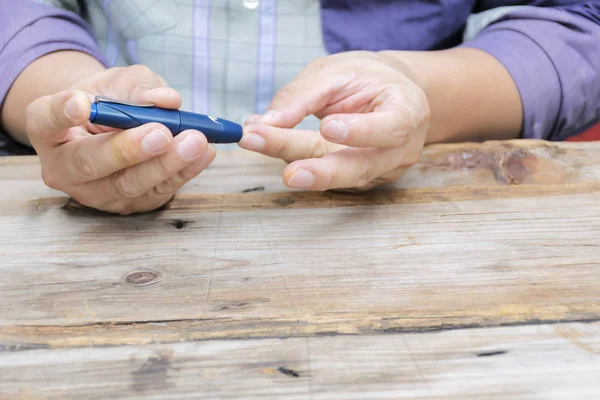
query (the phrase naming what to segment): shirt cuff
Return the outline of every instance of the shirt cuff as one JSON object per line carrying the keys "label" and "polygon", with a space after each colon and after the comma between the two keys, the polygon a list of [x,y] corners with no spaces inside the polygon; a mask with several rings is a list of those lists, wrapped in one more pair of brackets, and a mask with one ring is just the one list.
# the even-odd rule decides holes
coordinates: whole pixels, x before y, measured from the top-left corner
{"label": "shirt cuff", "polygon": [[547,134],[553,131],[559,114],[562,100],[561,86],[558,74],[552,61],[543,49],[532,39],[524,33],[508,28],[488,28],[472,40],[464,43],[460,47],[476,48],[486,52],[496,58],[508,71],[512,77],[519,91],[523,107],[523,125],[521,134],[522,138],[539,139],[548,139]]}

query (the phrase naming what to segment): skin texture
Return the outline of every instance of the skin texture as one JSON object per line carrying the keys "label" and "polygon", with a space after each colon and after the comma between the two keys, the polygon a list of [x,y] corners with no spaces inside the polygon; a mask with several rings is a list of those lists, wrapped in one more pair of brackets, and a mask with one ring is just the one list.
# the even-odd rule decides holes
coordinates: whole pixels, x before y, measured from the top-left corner
{"label": "skin texture", "polygon": [[[350,52],[329,56],[313,61],[289,84],[275,95],[266,114],[248,118],[240,147],[289,162],[283,174],[283,182],[290,187],[314,190],[366,190],[378,185],[395,181],[410,166],[419,161],[423,146],[428,143],[492,139],[510,139],[520,136],[523,114],[519,93],[511,77],[501,64],[487,53],[472,49],[455,49],[437,52]],[[152,123],[126,131],[113,131],[89,124],[87,120],[94,95],[101,95],[129,102],[152,103],[165,108],[180,108],[182,97],[159,76],[144,66],[105,69],[92,57],[76,52],[57,52],[36,60],[18,78],[6,99],[2,112],[3,128],[21,142],[32,144],[40,157],[43,178],[48,186],[63,191],[84,205],[113,213],[126,214],[153,210],[167,203],[179,188],[199,174],[214,160],[216,150],[199,132],[187,131],[173,138],[167,127]],[[311,113],[322,119],[319,131],[304,131],[293,128]]]}

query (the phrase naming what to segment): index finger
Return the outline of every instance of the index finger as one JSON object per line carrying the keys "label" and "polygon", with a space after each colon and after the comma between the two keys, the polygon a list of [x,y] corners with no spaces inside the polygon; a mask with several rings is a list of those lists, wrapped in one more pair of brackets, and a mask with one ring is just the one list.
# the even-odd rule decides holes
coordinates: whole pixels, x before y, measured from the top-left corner
{"label": "index finger", "polygon": [[326,108],[330,103],[337,101],[336,97],[340,96],[347,80],[338,74],[328,74],[327,70],[321,69],[314,71],[315,67],[309,65],[297,78],[279,91],[273,98],[266,113],[260,117],[260,123],[283,128],[292,128],[297,125],[306,117]]}

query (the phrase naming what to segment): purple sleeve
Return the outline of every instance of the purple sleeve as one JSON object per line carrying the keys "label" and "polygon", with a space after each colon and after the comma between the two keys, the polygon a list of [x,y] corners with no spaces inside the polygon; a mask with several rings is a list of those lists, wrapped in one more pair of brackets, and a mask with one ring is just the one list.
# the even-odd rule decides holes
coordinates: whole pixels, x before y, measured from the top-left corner
{"label": "purple sleeve", "polygon": [[[558,5],[559,0],[529,1],[535,5],[516,8],[486,27],[471,41],[464,43],[463,47],[472,47],[486,51],[500,61],[507,69],[516,83],[523,103],[524,113],[523,137],[553,140],[563,140],[580,132],[600,119],[600,6],[597,1],[569,1],[567,5]],[[487,3],[503,3],[496,0]]]}
{"label": "purple sleeve", "polygon": [[0,0],[0,13],[2,21],[0,25],[0,107],[10,88],[20,73],[32,62],[43,55],[60,50],[74,50],[84,52],[96,58],[106,65],[103,56],[89,27],[77,14],[47,5],[36,3],[30,0]]}

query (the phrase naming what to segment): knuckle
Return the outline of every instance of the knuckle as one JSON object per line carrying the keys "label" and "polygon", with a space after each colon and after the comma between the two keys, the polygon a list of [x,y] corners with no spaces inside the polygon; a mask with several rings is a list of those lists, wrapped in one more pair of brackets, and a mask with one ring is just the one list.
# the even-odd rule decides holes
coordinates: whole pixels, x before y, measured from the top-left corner
{"label": "knuckle", "polygon": [[357,179],[356,184],[357,187],[363,187],[368,185],[373,179],[373,173],[374,173],[372,164],[368,162],[365,162],[362,167]]}
{"label": "knuckle", "polygon": [[82,180],[86,181],[93,180],[97,176],[98,170],[97,166],[92,157],[85,156],[82,152],[78,150],[73,153],[72,162],[75,169],[78,173]]}
{"label": "knuckle", "polygon": [[326,153],[326,145],[320,137],[316,136],[310,140],[309,147],[309,154],[314,158],[319,158],[323,157]]}
{"label": "knuckle", "polygon": [[154,74],[150,68],[148,66],[140,64],[136,64],[127,68],[127,72],[132,75],[137,77],[141,76],[145,76],[149,75],[153,76]]}
{"label": "knuckle", "polygon": [[167,81],[161,75],[154,73],[156,74],[154,74],[156,78],[160,84],[161,86],[165,87],[169,87],[169,85]]}
{"label": "knuckle", "polygon": [[167,194],[172,193],[174,190],[173,185],[169,182],[165,182],[158,185],[153,188],[152,193],[157,196],[163,196]]}
{"label": "knuckle", "polygon": [[113,181],[113,185],[116,191],[118,196],[123,197],[121,198],[131,199],[139,197],[143,194],[143,190],[135,179],[131,174],[123,173],[118,173],[114,175]]}
{"label": "knuckle", "polygon": [[58,190],[60,186],[60,182],[57,175],[52,168],[43,167],[41,171],[42,179],[45,184],[49,187],[53,189]]}
{"label": "knuckle", "polygon": [[180,172],[169,179],[155,186],[152,191],[153,194],[159,196],[163,196],[167,195],[172,194],[176,191],[178,187],[182,185],[185,180],[182,176]]}
{"label": "knuckle", "polygon": [[170,175],[177,169],[176,165],[169,165],[168,160],[164,157],[158,157],[156,162],[157,162],[159,170],[166,176]]}
{"label": "knuckle", "polygon": [[308,64],[306,69],[309,70],[319,72],[330,68],[331,66],[330,58],[326,57],[320,57],[313,60]]}
{"label": "knuckle", "polygon": [[415,129],[421,129],[428,126],[431,120],[431,109],[426,95],[423,90],[419,90],[415,96],[414,107]]}
{"label": "knuckle", "polygon": [[273,151],[272,155],[276,157],[280,157],[286,159],[288,158],[289,154],[288,154],[290,150],[287,141],[283,137],[279,137],[279,139],[274,143],[273,147]]}
{"label": "knuckle", "polygon": [[293,87],[291,86],[286,86],[276,93],[276,94],[273,99],[272,103],[273,105],[282,104],[286,104],[292,100],[295,96],[295,91]]}
{"label": "knuckle", "polygon": [[407,142],[410,135],[411,129],[407,129],[401,122],[392,131],[390,135],[394,146],[399,147],[404,146]]}
{"label": "knuckle", "polygon": [[199,174],[201,173],[203,169],[203,165],[198,164],[185,169],[178,173],[178,177],[181,183],[187,182],[188,181],[194,178]]}
{"label": "knuckle", "polygon": [[115,165],[121,168],[134,164],[138,162],[139,157],[137,153],[140,149],[141,144],[132,145],[129,137],[124,137],[124,140],[116,140],[111,143],[112,145],[111,153],[113,158],[112,159]]}
{"label": "knuckle", "polygon": [[407,159],[407,161],[406,165],[409,166],[414,165],[422,161],[422,153],[419,151],[415,151],[417,152],[412,152]]}
{"label": "knuckle", "polygon": [[432,116],[431,115],[431,110],[428,103],[426,102],[425,102],[423,107],[421,107],[420,127],[423,129],[428,129],[430,125]]}

